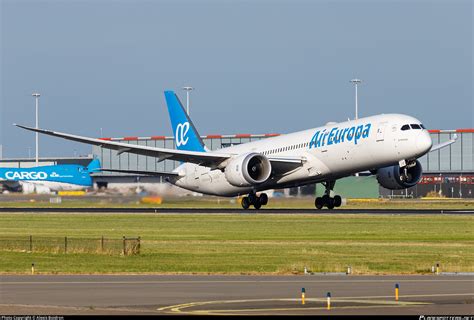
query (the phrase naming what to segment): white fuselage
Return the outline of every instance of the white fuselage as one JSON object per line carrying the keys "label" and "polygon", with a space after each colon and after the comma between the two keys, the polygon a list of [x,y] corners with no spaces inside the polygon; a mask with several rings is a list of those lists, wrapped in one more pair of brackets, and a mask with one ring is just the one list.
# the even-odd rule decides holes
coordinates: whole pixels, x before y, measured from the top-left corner
{"label": "white fuselage", "polygon": [[223,171],[190,163],[184,163],[175,170],[180,177],[172,182],[178,186],[190,190],[206,194],[225,196],[235,196],[251,192],[277,188],[290,187],[338,179],[359,172],[376,169],[398,164],[402,160],[413,160],[422,156],[430,150],[432,143],[429,133],[424,129],[402,131],[401,126],[408,124],[420,124],[419,120],[409,116],[398,114],[383,114],[339,123],[333,123],[320,127],[237,145],[218,150],[219,153],[228,153],[236,156],[247,153],[260,153],[269,158],[276,157],[299,157],[304,159],[303,163],[292,170],[280,175],[272,175],[269,180],[256,186],[242,187],[236,187],[228,182]]}

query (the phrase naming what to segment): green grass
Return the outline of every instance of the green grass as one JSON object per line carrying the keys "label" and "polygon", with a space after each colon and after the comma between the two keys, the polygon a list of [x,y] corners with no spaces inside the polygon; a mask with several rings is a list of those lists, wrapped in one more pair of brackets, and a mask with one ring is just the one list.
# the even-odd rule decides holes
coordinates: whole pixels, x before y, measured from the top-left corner
{"label": "green grass", "polygon": [[96,237],[120,238],[124,236],[142,236],[142,254],[138,256],[11,252],[0,252],[0,273],[28,273],[33,261],[39,273],[274,273],[301,273],[305,266],[313,271],[344,272],[347,265],[351,265],[356,273],[372,274],[379,273],[423,273],[428,271],[432,265],[439,262],[443,271],[474,271],[474,218],[470,216],[454,215],[319,215],[259,215],[253,214],[231,215],[187,215],[119,214],[115,215],[79,214],[1,214],[0,219],[0,236],[43,236]]}

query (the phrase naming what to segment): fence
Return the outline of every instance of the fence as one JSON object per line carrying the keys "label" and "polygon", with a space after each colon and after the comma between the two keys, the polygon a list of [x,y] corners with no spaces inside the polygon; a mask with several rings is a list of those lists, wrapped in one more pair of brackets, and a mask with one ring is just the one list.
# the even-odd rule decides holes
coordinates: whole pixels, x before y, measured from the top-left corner
{"label": "fence", "polygon": [[140,254],[141,238],[126,238],[125,236],[121,239],[110,239],[103,236],[99,238],[58,237],[53,237],[31,236],[0,237],[0,251],[25,252],[37,252],[60,253],[66,254],[71,253],[113,254],[132,255]]}

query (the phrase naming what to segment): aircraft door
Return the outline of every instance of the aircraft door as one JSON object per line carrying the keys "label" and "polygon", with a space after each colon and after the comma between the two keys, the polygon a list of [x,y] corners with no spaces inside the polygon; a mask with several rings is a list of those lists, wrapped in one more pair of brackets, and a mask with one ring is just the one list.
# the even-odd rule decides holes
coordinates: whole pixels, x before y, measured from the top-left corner
{"label": "aircraft door", "polygon": [[378,126],[376,136],[376,140],[377,142],[381,142],[384,141],[385,137],[385,129],[386,123],[380,123]]}

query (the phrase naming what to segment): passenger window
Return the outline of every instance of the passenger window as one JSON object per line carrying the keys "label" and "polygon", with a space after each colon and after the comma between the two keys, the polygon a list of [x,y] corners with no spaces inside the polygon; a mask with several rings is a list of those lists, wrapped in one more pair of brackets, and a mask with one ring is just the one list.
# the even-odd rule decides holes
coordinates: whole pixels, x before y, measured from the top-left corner
{"label": "passenger window", "polygon": [[407,125],[403,125],[401,128],[402,131],[410,130],[410,126],[406,124]]}
{"label": "passenger window", "polygon": [[421,127],[417,124],[411,124],[411,128],[414,129],[421,129]]}

